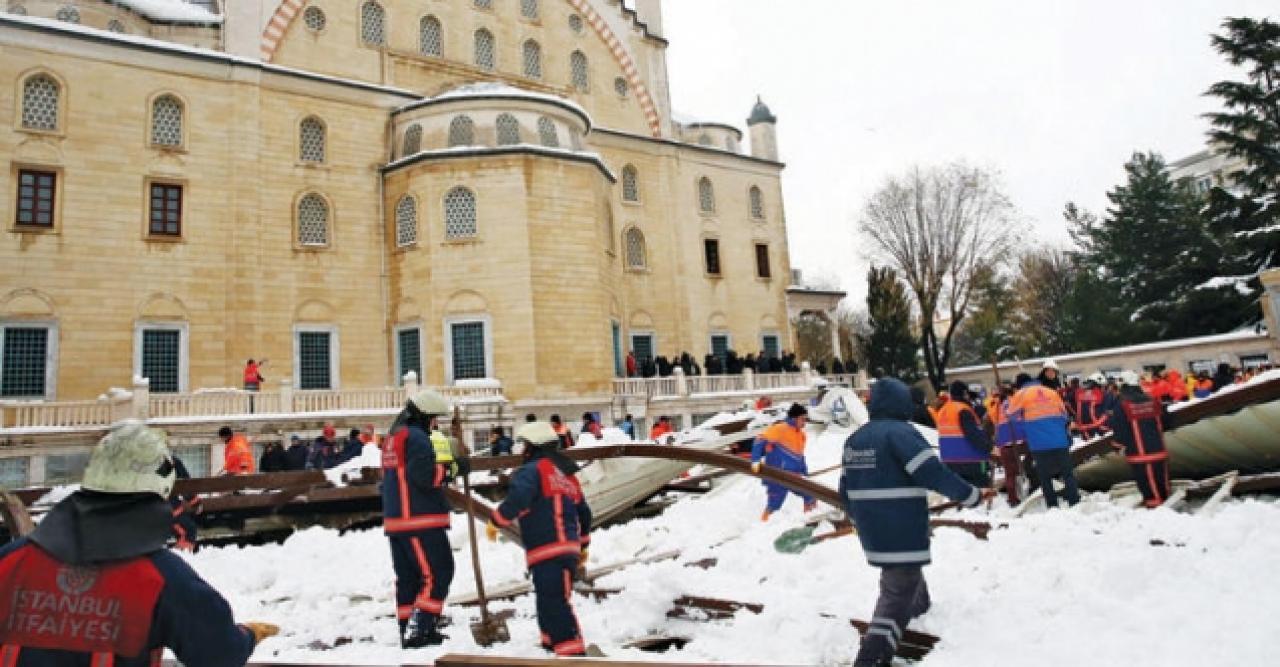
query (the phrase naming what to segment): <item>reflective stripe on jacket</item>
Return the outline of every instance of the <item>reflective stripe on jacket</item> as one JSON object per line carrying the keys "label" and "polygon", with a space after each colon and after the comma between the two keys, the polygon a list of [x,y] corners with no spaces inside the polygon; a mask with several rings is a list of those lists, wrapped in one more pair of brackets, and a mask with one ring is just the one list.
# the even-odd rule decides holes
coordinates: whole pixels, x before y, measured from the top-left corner
{"label": "reflective stripe on jacket", "polygon": [[[429,435],[419,424],[410,424],[390,436],[382,450],[383,483],[382,490],[385,534],[402,534],[423,530],[449,527],[451,508],[441,488],[452,479],[453,461],[448,439],[437,431]],[[448,460],[441,461],[436,451],[448,451]]]}
{"label": "reflective stripe on jacket", "polygon": [[1064,403],[1057,392],[1033,380],[1013,396],[1010,403],[1010,416],[1017,426],[1017,430],[1025,436],[1029,448],[1033,451],[1045,451],[1069,447],[1071,441],[1068,430],[1068,419]]}

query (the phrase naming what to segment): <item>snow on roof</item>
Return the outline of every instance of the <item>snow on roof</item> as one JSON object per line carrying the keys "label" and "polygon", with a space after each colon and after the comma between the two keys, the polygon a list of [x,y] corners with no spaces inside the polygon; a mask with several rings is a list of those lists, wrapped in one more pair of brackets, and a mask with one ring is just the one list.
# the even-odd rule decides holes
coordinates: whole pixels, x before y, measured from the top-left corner
{"label": "snow on roof", "polygon": [[223,17],[212,12],[205,7],[196,5],[183,0],[112,0],[114,4],[121,5],[147,17],[158,21],[215,24],[222,23]]}
{"label": "snow on roof", "polygon": [[572,100],[551,94],[532,91],[497,82],[481,82],[460,86],[433,97],[427,98],[406,104],[394,110],[393,115],[436,103],[473,98],[480,99],[502,98],[519,99],[554,104],[563,107],[580,116],[590,129],[593,124],[591,117],[583,107]]}
{"label": "snow on roof", "polygon": [[[1092,359],[1097,357],[1155,351],[1179,347],[1252,340],[1265,341],[1268,336],[1267,330],[1256,331],[1252,328],[1221,334],[1103,349],[1085,352],[1022,360],[1020,365],[1038,368],[1045,360],[1052,359],[1059,363]],[[990,369],[990,365],[976,365],[949,369],[948,373],[959,373],[982,372]],[[998,368],[1016,368],[1020,362],[1000,362]]]}

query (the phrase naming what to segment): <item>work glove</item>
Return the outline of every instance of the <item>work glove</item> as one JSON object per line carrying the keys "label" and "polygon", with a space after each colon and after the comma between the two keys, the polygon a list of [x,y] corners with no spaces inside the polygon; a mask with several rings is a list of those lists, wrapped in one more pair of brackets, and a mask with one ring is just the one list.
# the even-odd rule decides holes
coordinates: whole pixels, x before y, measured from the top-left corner
{"label": "work glove", "polygon": [[491,542],[496,542],[498,538],[499,529],[493,521],[488,521],[486,524],[486,533],[487,539]]}
{"label": "work glove", "polygon": [[585,547],[581,549],[579,562],[576,569],[576,576],[578,581],[585,581],[587,569],[587,564],[589,557],[589,550]]}
{"label": "work glove", "polygon": [[275,636],[279,634],[280,630],[279,626],[270,623],[254,622],[247,622],[240,624],[253,635],[255,647],[267,638]]}
{"label": "work glove", "polygon": [[754,461],[751,465],[751,469],[754,475],[755,474],[759,475],[762,467],[762,461]]}

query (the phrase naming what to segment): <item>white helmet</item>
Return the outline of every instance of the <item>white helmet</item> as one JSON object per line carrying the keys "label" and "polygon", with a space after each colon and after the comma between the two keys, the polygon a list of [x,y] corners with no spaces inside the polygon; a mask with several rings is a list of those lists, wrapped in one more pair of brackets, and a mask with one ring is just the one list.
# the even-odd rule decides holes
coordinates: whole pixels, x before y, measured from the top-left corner
{"label": "white helmet", "polygon": [[1136,372],[1130,370],[1126,370],[1119,373],[1118,378],[1118,382],[1122,385],[1137,387],[1141,387],[1141,380],[1139,376]]}
{"label": "white helmet", "polygon": [[127,420],[118,424],[104,437],[93,451],[81,485],[82,489],[110,493],[153,492],[165,498],[170,496],[176,476],[175,469],[164,432],[147,426],[139,420]]}
{"label": "white helmet", "polygon": [[1055,360],[1051,358],[1047,359],[1043,362],[1042,369],[1052,369],[1056,371],[1060,370]]}
{"label": "white helmet", "polygon": [[1106,377],[1103,373],[1099,372],[1095,372],[1087,377],[1086,380],[1097,385],[1101,386],[1106,385],[1107,381]]}
{"label": "white helmet", "polygon": [[448,400],[440,394],[431,390],[424,390],[411,397],[409,402],[423,415],[448,415],[452,409]]}
{"label": "white helmet", "polygon": [[521,454],[527,446],[537,447],[554,447],[560,444],[559,436],[549,423],[540,421],[526,423],[516,430],[515,435]]}

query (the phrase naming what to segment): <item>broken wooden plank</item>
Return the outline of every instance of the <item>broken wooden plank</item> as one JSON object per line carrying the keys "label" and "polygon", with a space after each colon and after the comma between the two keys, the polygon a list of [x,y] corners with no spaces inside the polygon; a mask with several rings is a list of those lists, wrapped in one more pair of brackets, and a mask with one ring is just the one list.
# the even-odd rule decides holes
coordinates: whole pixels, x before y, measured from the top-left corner
{"label": "broken wooden plank", "polygon": [[46,487],[33,488],[14,490],[9,492],[16,496],[25,506],[30,506],[50,492],[52,488]]}
{"label": "broken wooden plank", "polygon": [[4,525],[10,536],[14,538],[25,536],[34,530],[34,524],[24,504],[18,496],[10,492],[2,492],[0,496],[0,516],[3,520]]}
{"label": "broken wooden plank", "polygon": [[[923,658],[932,651],[939,638],[928,634],[906,629],[895,650],[895,655],[910,660],[918,660]],[[859,634],[865,636],[870,627],[867,622],[857,619],[851,619],[850,624],[858,630]]]}
{"label": "broken wooden plank", "polygon": [[227,475],[215,477],[180,479],[174,484],[174,492],[183,497],[200,494],[221,493],[236,491],[276,489],[304,484],[325,484],[327,480],[323,471],[310,470],[246,475]]}
{"label": "broken wooden plank", "polygon": [[622,648],[637,649],[648,652],[665,652],[673,648],[681,649],[691,641],[691,637],[674,635],[651,635],[635,639],[623,644]]}
{"label": "broken wooden plank", "polygon": [[1222,503],[1224,499],[1232,495],[1233,490],[1237,483],[1239,475],[1237,471],[1233,471],[1227,474],[1227,478],[1217,491],[1197,510],[1196,514],[1203,514],[1207,515],[1211,513]]}

